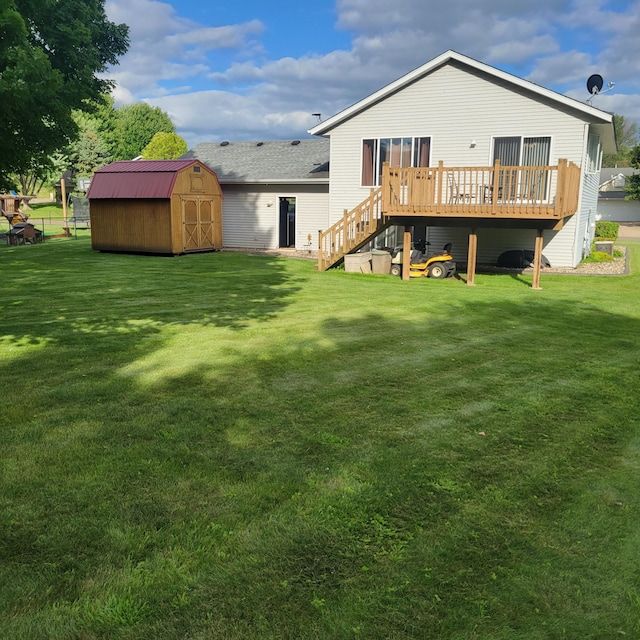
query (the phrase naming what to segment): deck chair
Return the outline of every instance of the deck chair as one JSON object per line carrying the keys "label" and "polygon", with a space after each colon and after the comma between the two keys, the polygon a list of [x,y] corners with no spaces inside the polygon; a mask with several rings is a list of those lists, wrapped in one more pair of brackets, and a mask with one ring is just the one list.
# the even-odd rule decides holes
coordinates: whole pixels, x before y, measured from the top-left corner
{"label": "deck chair", "polygon": [[447,177],[449,192],[449,199],[448,204],[467,203],[471,202],[473,194],[467,193],[460,189],[453,172],[448,172]]}

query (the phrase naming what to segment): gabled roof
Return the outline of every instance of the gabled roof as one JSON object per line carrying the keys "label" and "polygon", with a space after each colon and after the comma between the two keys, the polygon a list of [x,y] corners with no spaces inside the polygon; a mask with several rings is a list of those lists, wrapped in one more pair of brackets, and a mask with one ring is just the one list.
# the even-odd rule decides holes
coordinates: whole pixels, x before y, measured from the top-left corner
{"label": "gabled roof", "polygon": [[[607,124],[612,123],[612,115],[589,105],[508,73],[459,53],[449,50],[384,87],[335,115],[320,123],[307,132],[313,135],[327,135],[332,129],[366,109],[443,66],[453,63],[465,66],[519,88],[531,94],[551,101],[577,112],[587,121],[594,124]],[[613,127],[611,127],[611,136],[613,136]]]}
{"label": "gabled roof", "polygon": [[600,199],[624,199],[628,194],[625,188],[626,180],[629,176],[636,175],[639,173],[637,169],[625,167],[623,168],[602,168],[600,173],[599,196]]}
{"label": "gabled roof", "polygon": [[[110,164],[96,171],[87,194],[88,199],[120,198],[125,199],[163,199],[171,197],[178,172],[195,164],[203,164],[193,159],[179,159],[177,160],[128,161],[118,161]],[[203,166],[204,169],[210,171],[209,167]]]}
{"label": "gabled roof", "polygon": [[221,142],[201,143],[189,151],[183,158],[196,158],[215,171],[221,183],[327,183],[329,176],[329,139],[310,139],[296,140],[275,140],[259,142]]}

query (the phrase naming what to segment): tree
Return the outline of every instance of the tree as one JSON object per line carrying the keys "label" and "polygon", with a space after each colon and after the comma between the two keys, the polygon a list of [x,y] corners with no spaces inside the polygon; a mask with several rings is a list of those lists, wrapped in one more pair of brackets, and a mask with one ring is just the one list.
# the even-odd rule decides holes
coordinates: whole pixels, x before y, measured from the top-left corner
{"label": "tree", "polygon": [[37,194],[46,184],[51,184],[58,179],[67,168],[68,158],[59,152],[52,155],[47,155],[33,156],[28,167],[23,168],[18,177],[22,194]]}
{"label": "tree", "polygon": [[111,159],[108,147],[100,132],[101,122],[97,116],[76,111],[73,116],[79,131],[78,136],[69,146],[67,150],[70,166],[77,177],[92,177],[95,171],[109,163]]}
{"label": "tree", "polygon": [[142,155],[144,159],[175,159],[185,154],[188,150],[188,146],[186,141],[182,137],[175,133],[158,132],[153,137],[150,143],[143,150]]}
{"label": "tree", "polygon": [[158,107],[153,107],[145,103],[141,102],[117,108],[111,122],[106,122],[104,134],[112,156],[113,160],[130,160],[139,156],[157,132],[175,133],[175,128],[169,116]]}
{"label": "tree", "polygon": [[630,166],[631,149],[638,144],[638,128],[636,123],[626,121],[623,115],[613,114],[613,122],[618,150],[617,154],[605,154],[603,158],[603,166],[608,167],[625,167]]}
{"label": "tree", "polygon": [[[631,176],[628,176],[625,182],[625,188],[628,193],[625,199],[630,200],[640,200],[640,174],[636,174]],[[640,145],[636,145],[630,153],[630,162],[631,166],[637,169],[640,169]]]}
{"label": "tree", "polygon": [[0,188],[10,183],[9,174],[27,173],[71,140],[77,130],[71,114],[74,109],[85,111],[112,87],[112,83],[100,76],[128,49],[128,27],[107,21],[103,0],[66,0],[62,1],[24,0],[0,0],[0,133],[5,151],[0,156]]}

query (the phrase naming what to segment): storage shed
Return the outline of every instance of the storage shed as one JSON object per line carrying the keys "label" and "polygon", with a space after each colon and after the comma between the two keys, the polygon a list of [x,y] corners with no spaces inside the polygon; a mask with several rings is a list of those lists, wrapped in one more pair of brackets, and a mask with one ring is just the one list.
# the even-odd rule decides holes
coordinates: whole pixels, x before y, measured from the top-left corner
{"label": "storage shed", "polygon": [[117,161],[97,171],[89,189],[92,249],[102,251],[117,251],[175,255],[186,253],[222,249],[222,193],[216,174],[199,160],[182,160],[132,161]]}

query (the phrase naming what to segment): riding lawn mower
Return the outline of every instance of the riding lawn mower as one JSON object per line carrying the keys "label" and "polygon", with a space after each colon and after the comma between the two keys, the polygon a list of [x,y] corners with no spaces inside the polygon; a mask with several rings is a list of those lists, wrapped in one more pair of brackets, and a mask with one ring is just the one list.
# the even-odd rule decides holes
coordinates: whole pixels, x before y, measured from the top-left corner
{"label": "riding lawn mower", "polygon": [[[425,251],[418,249],[411,250],[411,258],[409,272],[409,277],[428,277],[436,279],[441,279],[453,276],[456,271],[456,264],[451,253],[452,243],[446,243],[443,250],[430,255]],[[391,269],[391,274],[397,276],[402,276],[403,252],[402,247],[398,247],[392,252]],[[425,243],[425,249],[429,242]]]}

